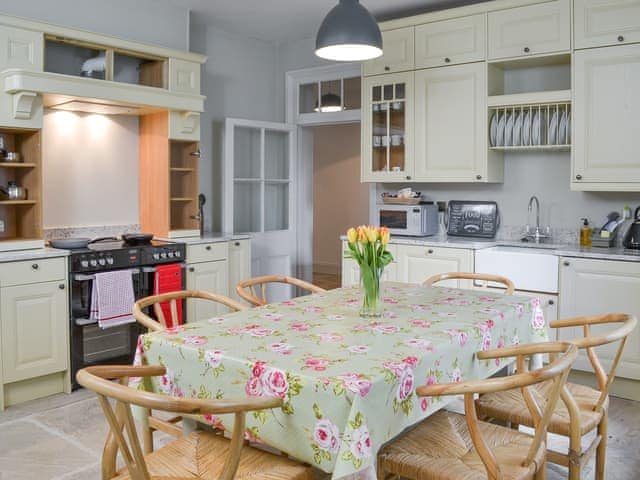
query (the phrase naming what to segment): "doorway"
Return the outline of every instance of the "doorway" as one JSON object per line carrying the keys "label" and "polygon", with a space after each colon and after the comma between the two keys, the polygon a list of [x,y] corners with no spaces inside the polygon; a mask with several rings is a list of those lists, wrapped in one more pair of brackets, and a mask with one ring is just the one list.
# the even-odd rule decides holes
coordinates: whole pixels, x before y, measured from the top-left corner
{"label": "doorway", "polygon": [[345,234],[349,227],[366,223],[369,216],[369,186],[360,182],[360,122],[348,124],[333,124],[313,127],[309,127],[313,135],[313,277],[313,283],[326,289],[338,288],[341,284],[342,246],[339,237]]}

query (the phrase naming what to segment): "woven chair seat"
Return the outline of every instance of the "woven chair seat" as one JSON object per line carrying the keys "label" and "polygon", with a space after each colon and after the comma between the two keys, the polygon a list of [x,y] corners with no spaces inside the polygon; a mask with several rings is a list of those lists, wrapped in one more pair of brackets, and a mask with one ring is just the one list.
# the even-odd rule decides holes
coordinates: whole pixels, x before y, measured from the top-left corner
{"label": "woven chair seat", "polygon": [[[379,466],[387,472],[416,480],[441,480],[445,479],[468,480],[487,480],[487,472],[481,459],[474,449],[472,440],[463,415],[445,411],[439,411],[405,434],[383,448],[378,457]],[[541,443],[531,464],[527,467],[522,466],[523,454],[532,444],[532,437],[511,429],[483,422],[478,422],[479,429],[488,446],[495,456],[503,475],[503,480],[521,480],[534,478],[536,467],[544,463],[546,443]]]}
{"label": "woven chair seat", "polygon": [[[476,401],[476,409],[480,418],[492,418],[532,427],[533,419],[519,389],[483,394]],[[601,420],[603,414],[594,410],[600,396],[600,392],[587,386],[570,383],[565,384],[578,405],[580,413],[580,434],[584,435],[597,427]],[[548,430],[552,433],[569,436],[570,430],[570,422],[569,413],[564,403],[560,399],[556,405]],[[549,386],[546,382],[530,389],[536,400],[541,407],[546,404],[547,393]],[[608,397],[603,404],[603,411],[608,410]]]}
{"label": "woven chair seat", "polygon": [[[192,479],[214,480],[219,478],[229,451],[230,442],[222,436],[202,431],[198,431],[174,441],[152,453],[145,456],[149,472],[154,480],[173,480]],[[246,445],[242,450],[239,467],[234,478],[240,480],[312,480],[312,469],[281,456],[275,455]],[[129,474],[126,468],[114,480],[129,480]]]}

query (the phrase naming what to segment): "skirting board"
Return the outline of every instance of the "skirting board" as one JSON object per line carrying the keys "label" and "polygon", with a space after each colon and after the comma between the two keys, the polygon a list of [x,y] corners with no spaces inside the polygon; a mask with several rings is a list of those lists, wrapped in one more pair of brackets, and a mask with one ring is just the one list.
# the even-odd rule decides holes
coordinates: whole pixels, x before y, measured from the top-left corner
{"label": "skirting board", "polygon": [[340,275],[341,271],[341,265],[328,262],[314,262],[313,269],[314,273],[317,273],[333,275]]}
{"label": "skirting board", "polygon": [[[640,401],[640,381],[620,377],[616,377],[611,386],[609,395],[635,401]],[[597,388],[597,381],[595,376],[593,373],[576,370],[575,369],[570,372],[568,381]]]}

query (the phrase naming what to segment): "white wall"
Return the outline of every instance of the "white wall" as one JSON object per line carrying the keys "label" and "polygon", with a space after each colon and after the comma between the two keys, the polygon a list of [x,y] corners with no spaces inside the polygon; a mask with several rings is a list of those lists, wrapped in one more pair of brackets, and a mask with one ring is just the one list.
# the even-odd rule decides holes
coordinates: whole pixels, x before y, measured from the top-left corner
{"label": "white wall", "polygon": [[208,55],[208,59],[202,71],[202,94],[206,96],[205,111],[201,119],[201,138],[203,155],[200,168],[200,188],[207,198],[205,207],[206,227],[215,231],[222,229],[222,150],[223,146],[222,125],[225,117],[235,117],[256,120],[275,120],[278,111],[282,111],[276,93],[282,87],[277,78],[277,48],[272,44],[228,33],[216,27],[191,24],[191,50]]}
{"label": "white wall", "polygon": [[138,223],[138,119],[134,116],[107,116],[51,110],[45,113],[43,128],[43,174],[44,178],[43,199],[44,208],[43,221],[45,228],[108,225],[134,225]]}
{"label": "white wall", "polygon": [[0,13],[56,24],[148,43],[153,43],[172,48],[188,50],[189,9],[176,6],[167,0],[3,0],[0,3]]}

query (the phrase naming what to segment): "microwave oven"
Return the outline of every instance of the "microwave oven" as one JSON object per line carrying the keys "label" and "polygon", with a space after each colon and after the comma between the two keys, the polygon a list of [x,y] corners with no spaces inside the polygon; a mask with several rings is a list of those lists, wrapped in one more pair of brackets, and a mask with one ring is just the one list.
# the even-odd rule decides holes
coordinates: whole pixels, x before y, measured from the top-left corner
{"label": "microwave oven", "polygon": [[438,207],[433,203],[425,203],[427,204],[409,205],[376,205],[376,215],[377,225],[389,228],[391,235],[420,236],[428,236],[435,235],[439,232]]}

